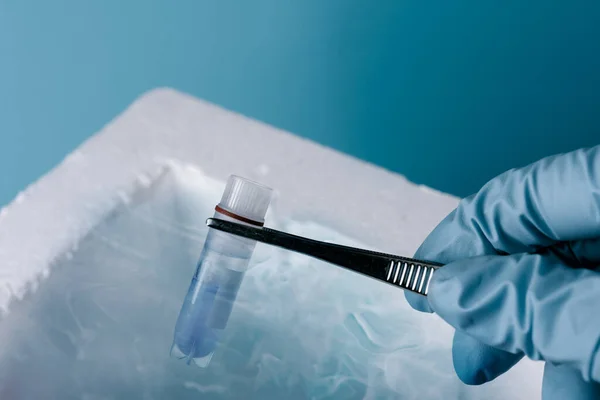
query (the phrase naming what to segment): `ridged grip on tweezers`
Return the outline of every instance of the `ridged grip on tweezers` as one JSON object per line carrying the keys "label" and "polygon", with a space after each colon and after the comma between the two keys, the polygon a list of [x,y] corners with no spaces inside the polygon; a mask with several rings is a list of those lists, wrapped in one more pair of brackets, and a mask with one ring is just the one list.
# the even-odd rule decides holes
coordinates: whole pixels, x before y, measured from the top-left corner
{"label": "ridged grip on tweezers", "polygon": [[422,295],[427,295],[432,277],[436,269],[442,266],[441,264],[366,250],[319,241],[267,228],[258,228],[214,218],[209,218],[206,223],[209,227],[235,235],[244,237],[307,255],[370,277]]}
{"label": "ridged grip on tweezers", "polygon": [[430,282],[436,269],[440,267],[440,266],[416,260],[404,261],[406,260],[391,260],[387,272],[386,281],[399,286],[405,289],[424,295],[428,294]]}

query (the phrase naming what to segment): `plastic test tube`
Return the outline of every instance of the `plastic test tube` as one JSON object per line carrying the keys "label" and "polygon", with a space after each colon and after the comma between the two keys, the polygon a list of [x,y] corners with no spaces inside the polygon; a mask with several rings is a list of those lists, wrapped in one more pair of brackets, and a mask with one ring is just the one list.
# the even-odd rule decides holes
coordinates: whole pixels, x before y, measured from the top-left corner
{"label": "plastic test tube", "polygon": [[[188,364],[192,362],[201,367],[207,366],[218,344],[220,334],[225,328],[250,259],[256,245],[255,241],[239,237],[226,233],[209,229],[208,234],[197,267],[176,324],[171,355],[180,359],[185,359]],[[231,175],[228,180],[221,200],[215,209],[214,217],[251,225],[262,226],[271,200],[272,189],[243,178]]]}

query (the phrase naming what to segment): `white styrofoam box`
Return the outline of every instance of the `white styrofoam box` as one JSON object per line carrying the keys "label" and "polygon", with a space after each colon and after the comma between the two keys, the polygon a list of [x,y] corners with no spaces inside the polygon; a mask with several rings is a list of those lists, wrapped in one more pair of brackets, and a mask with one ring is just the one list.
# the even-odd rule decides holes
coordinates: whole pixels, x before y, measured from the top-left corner
{"label": "white styrofoam box", "polygon": [[[186,210],[187,222],[199,225],[196,244],[201,243],[203,215],[189,216],[195,199],[202,204],[218,200],[222,182],[233,173],[259,181],[276,189],[277,199],[267,219],[267,224],[286,227],[306,234],[323,235],[330,228],[334,239],[352,241],[378,250],[410,256],[434,226],[457,205],[458,199],[411,183],[401,176],[347,156],[264,124],[169,89],[158,89],[144,95],[117,118],[65,159],[61,164],[28,188],[0,213],[0,307],[6,315],[3,324],[9,324],[13,301],[36,296],[36,288],[51,281],[53,269],[78,252],[78,246],[101,231],[105,235],[120,235],[117,227],[106,228],[107,221],[115,215],[130,215],[138,204],[136,194],[154,206],[158,213],[170,211],[169,206],[157,206],[158,197],[149,194],[166,175],[174,193],[168,203],[175,201]],[[482,388],[468,388],[455,380],[449,385],[464,396],[475,398],[479,395],[528,399],[538,397],[541,384],[541,364],[524,361],[510,372]],[[409,309],[405,303],[396,303],[399,310],[420,324],[438,328],[446,349],[443,364],[450,358],[451,330],[435,316],[426,316]],[[127,229],[133,229],[128,238],[115,239],[117,245],[125,243],[132,248],[135,227],[128,225]],[[87,254],[98,254],[96,245],[88,245]],[[179,302],[176,292],[161,294]],[[140,238],[160,224],[154,221]],[[2,333],[5,337],[15,333],[9,329]],[[160,255],[155,247],[149,254]],[[311,223],[319,227],[311,232]],[[92,266],[102,268],[96,261]],[[202,193],[195,197],[189,193]]]}

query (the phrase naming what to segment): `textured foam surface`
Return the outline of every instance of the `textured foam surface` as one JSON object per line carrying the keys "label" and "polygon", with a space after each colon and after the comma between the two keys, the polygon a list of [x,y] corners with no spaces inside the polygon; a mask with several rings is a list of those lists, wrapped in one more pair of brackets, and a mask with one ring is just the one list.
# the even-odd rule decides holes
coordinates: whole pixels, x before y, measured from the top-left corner
{"label": "textured foam surface", "polygon": [[[245,278],[223,340],[208,368],[201,370],[167,357],[174,324],[205,236],[204,217],[209,215],[223,185],[205,178],[197,170],[172,165],[149,186],[139,190],[105,217],[80,243],[76,251],[56,259],[49,276],[36,291],[14,305],[0,326],[0,340],[4,343],[0,355],[0,397],[15,399],[50,398],[191,398],[220,399],[328,399],[384,398],[437,399],[440,392],[465,399],[490,399],[517,398],[525,392],[515,386],[499,391],[491,387],[470,389],[459,383],[452,370],[449,348],[452,331],[435,316],[417,313],[408,307],[400,290],[296,254],[266,247],[258,249],[255,264]],[[307,236],[357,246],[365,245],[315,222],[278,219],[277,228]],[[195,182],[191,189],[185,182]]]}
{"label": "textured foam surface", "polygon": [[298,255],[259,246],[232,316],[224,344],[207,370],[194,369],[167,357],[173,327],[204,239],[204,221],[222,194],[224,178],[233,173],[252,178],[277,189],[279,196],[267,220],[267,225],[320,239],[364,246],[401,254],[411,254],[433,226],[456,205],[457,199],[412,185],[403,178],[197,100],[166,90],[152,91],[23,194],[0,214],[0,306],[5,312],[0,325],[0,338],[5,343],[0,354],[0,397],[25,398],[51,393],[57,398],[239,398],[242,394],[254,398],[534,398],[539,397],[541,366],[527,361],[493,383],[477,388],[463,386],[453,374],[450,356],[451,330],[436,316],[417,313],[408,307],[401,291]]}

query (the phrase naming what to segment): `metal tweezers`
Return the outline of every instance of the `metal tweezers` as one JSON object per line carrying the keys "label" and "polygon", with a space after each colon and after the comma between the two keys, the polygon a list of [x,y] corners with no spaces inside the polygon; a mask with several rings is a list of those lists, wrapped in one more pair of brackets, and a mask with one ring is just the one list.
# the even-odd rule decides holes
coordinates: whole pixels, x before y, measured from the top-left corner
{"label": "metal tweezers", "polygon": [[436,269],[440,268],[443,264],[382,253],[310,239],[264,227],[256,227],[215,218],[209,218],[206,222],[208,227],[231,234],[282,248],[321,260],[387,283],[421,295],[427,296],[432,276]]}

